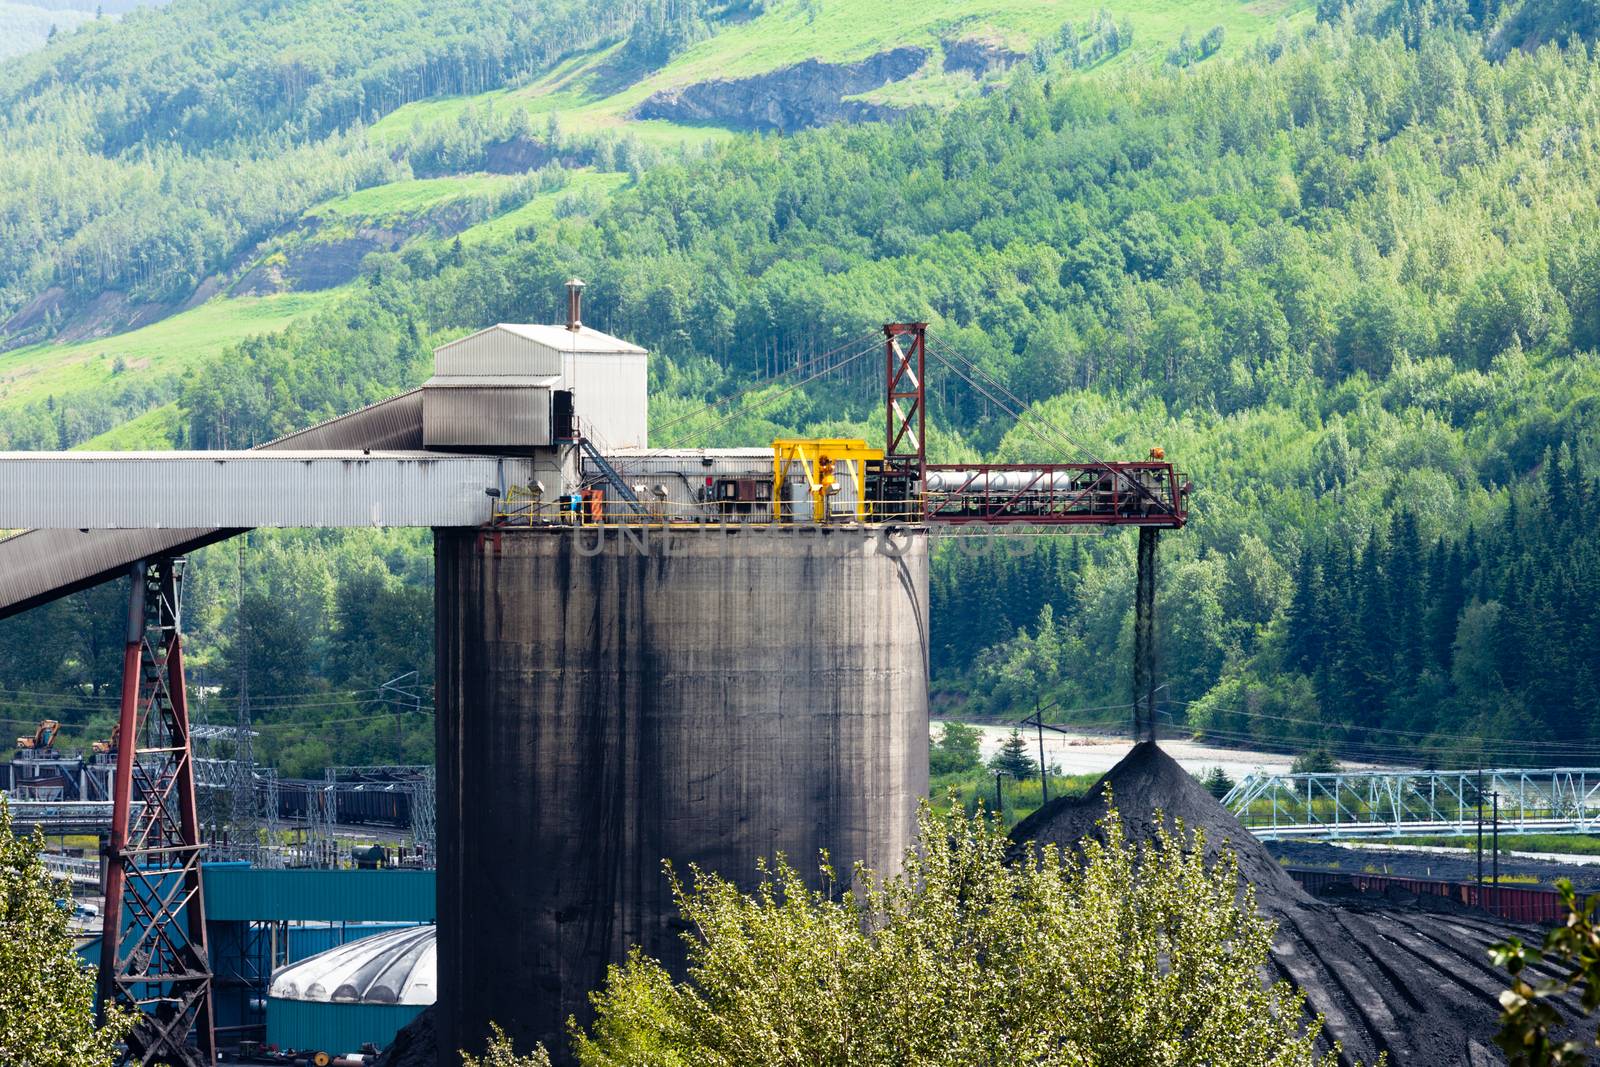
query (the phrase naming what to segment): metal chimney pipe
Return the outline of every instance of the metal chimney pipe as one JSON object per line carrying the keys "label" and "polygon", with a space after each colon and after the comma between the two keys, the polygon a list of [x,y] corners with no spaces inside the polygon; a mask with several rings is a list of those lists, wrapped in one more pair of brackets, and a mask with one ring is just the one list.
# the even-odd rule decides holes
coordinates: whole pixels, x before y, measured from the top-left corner
{"label": "metal chimney pipe", "polygon": [[581,306],[582,292],[586,285],[581,279],[574,277],[566,283],[568,308],[567,329],[575,332],[581,329]]}

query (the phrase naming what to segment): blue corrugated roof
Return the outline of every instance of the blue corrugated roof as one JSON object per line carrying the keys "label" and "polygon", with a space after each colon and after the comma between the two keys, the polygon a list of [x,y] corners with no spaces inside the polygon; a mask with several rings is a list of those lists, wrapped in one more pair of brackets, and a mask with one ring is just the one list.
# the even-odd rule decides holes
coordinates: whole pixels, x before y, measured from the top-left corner
{"label": "blue corrugated roof", "polygon": [[417,870],[336,870],[314,869],[264,870],[241,864],[206,864],[203,874],[205,908],[207,921],[250,921],[283,920],[429,922],[436,920],[434,872]]}

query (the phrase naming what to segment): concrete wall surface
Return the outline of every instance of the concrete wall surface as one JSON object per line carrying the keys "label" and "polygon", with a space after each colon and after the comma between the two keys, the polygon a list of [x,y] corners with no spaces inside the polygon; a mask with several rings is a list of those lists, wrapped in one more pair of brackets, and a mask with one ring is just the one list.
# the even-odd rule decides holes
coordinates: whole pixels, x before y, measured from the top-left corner
{"label": "concrete wall surface", "polygon": [[636,538],[611,530],[437,530],[435,535],[438,615],[439,1063],[455,1065],[457,1049],[479,1050],[495,1020],[524,1048],[539,1039],[561,1058],[567,1015],[588,1019],[587,995],[635,943],[677,967],[683,956],[663,858],[685,873],[692,862],[749,886],[757,858],[783,852],[803,871],[814,871],[821,848],[844,873],[858,860],[879,871],[894,870],[913,839],[915,810],[928,785],[926,533],[841,527],[774,532],[713,528]]}

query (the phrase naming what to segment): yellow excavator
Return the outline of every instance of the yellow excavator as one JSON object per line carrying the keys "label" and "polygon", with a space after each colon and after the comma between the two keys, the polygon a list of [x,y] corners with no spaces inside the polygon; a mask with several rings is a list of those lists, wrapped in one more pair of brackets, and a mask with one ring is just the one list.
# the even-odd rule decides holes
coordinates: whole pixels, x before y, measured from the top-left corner
{"label": "yellow excavator", "polygon": [[32,737],[17,737],[17,748],[19,753],[30,752],[37,756],[53,755],[53,747],[60,728],[60,723],[55,720],[41,720]]}
{"label": "yellow excavator", "polygon": [[97,740],[92,742],[92,752],[94,756],[113,755],[117,752],[120,735],[120,723],[113,723],[109,740]]}

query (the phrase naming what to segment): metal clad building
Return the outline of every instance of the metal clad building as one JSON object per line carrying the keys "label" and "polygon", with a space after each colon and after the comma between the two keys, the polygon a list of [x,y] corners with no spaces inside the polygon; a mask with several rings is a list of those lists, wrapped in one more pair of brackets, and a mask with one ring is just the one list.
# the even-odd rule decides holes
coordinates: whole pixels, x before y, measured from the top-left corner
{"label": "metal clad building", "polygon": [[204,869],[205,906],[208,921],[379,921],[430,922],[436,917],[434,871],[388,870],[377,871],[310,869],[266,870],[242,864],[207,864]]}
{"label": "metal clad building", "polygon": [[553,391],[562,381],[561,377],[523,378],[472,376],[432,379],[427,387],[424,414],[424,439],[431,447],[472,448],[495,448],[547,446],[553,443],[552,410]]}
{"label": "metal clad building", "polygon": [[563,369],[559,350],[536,343],[527,334],[529,327],[518,324],[497,324],[435,348],[435,376],[558,376]]}
{"label": "metal clad building", "polygon": [[[602,448],[641,447],[647,443],[647,354],[644,349],[588,328],[527,324],[498,324],[435,349],[435,374],[424,386],[424,442],[429,448],[546,447],[573,436],[578,429]],[[579,426],[557,425],[562,407],[578,414]]]}

